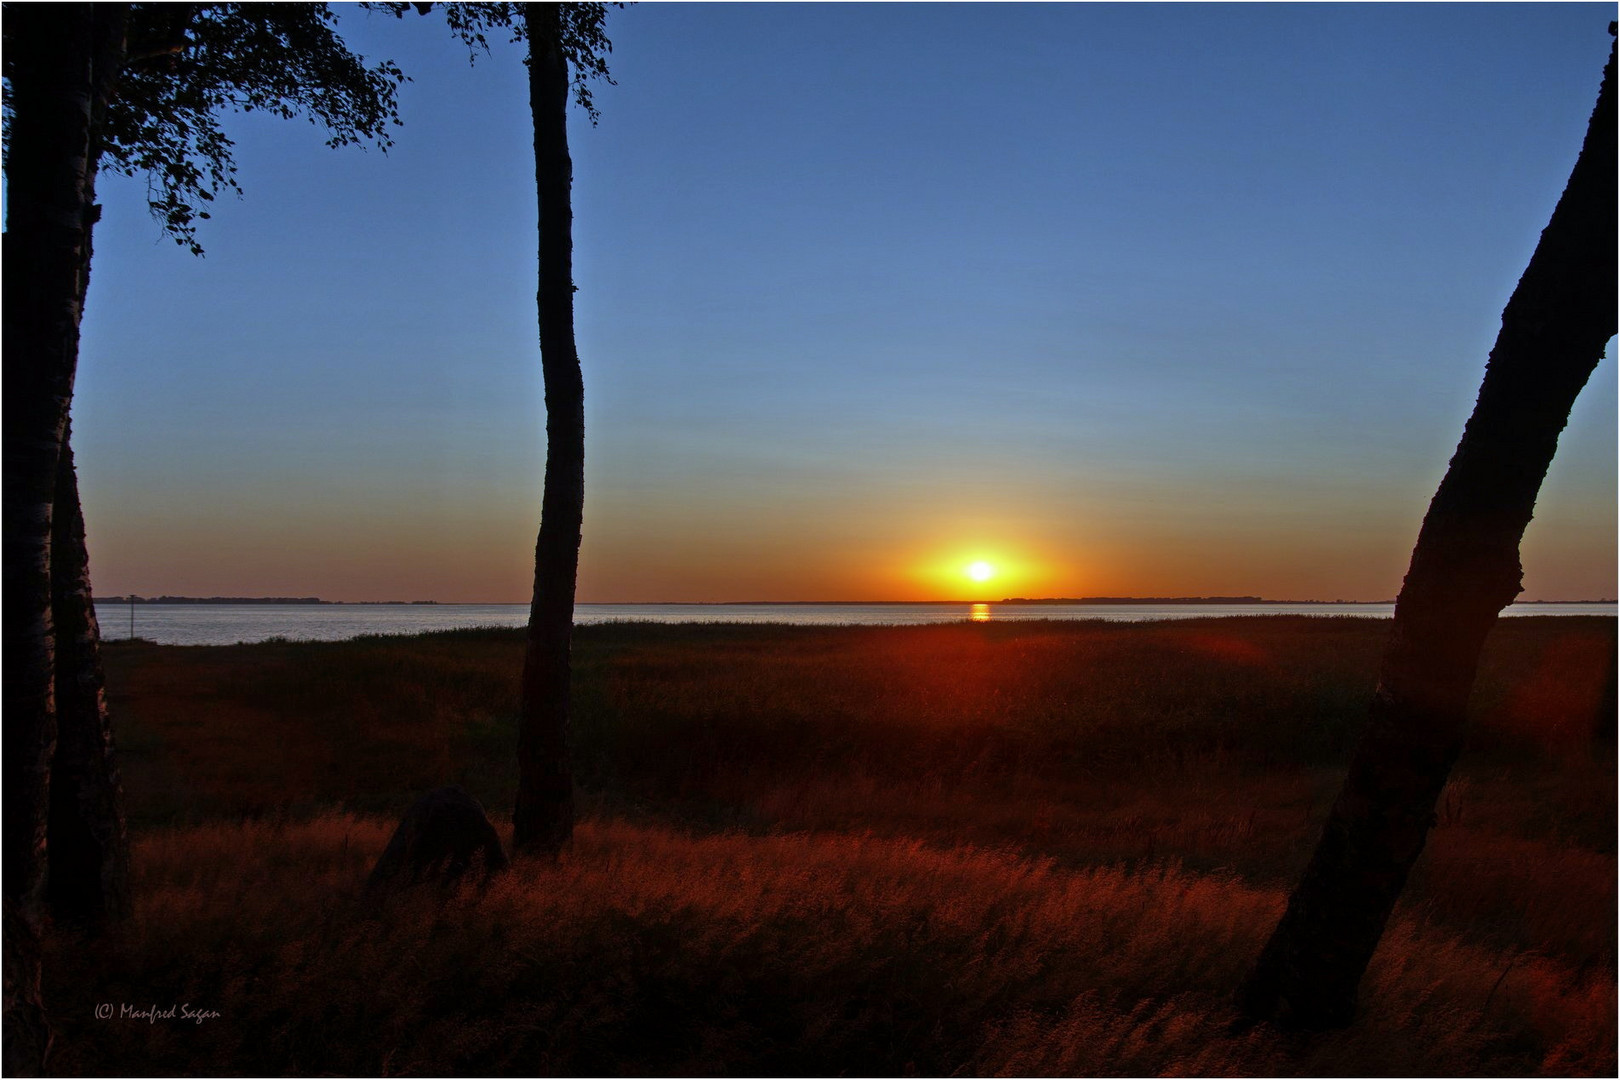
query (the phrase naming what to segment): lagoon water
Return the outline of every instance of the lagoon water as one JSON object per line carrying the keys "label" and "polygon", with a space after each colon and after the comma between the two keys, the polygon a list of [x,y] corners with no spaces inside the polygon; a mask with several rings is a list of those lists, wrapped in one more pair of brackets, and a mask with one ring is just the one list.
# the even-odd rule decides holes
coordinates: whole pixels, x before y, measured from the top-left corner
{"label": "lagoon water", "polygon": [[[410,634],[470,627],[518,627],[527,623],[527,604],[481,604],[386,605],[378,604],[137,604],[99,603],[96,609],[103,639],[112,641],[133,636],[164,644],[213,645],[260,642],[277,636],[293,640],[330,641],[377,634]],[[575,610],[576,625],[616,621],[781,623],[804,625],[898,625],[974,621],[1005,621],[1041,619],[1133,621],[1285,614],[1391,618],[1394,604],[1286,603],[1248,604],[894,604],[579,604]],[[1617,615],[1616,603],[1523,604],[1509,606],[1506,615]]]}

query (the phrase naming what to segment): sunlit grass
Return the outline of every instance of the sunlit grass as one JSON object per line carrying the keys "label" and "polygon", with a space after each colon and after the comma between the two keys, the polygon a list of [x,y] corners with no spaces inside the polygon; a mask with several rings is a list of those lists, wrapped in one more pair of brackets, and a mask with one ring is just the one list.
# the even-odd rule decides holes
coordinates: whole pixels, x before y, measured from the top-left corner
{"label": "sunlit grass", "polygon": [[[521,863],[484,893],[464,892],[443,905],[427,890],[374,912],[359,905],[359,884],[389,831],[387,822],[330,814],[303,823],[196,826],[147,834],[137,848],[139,916],[112,944],[58,939],[46,965],[62,1017],[57,1070],[226,1073],[895,1074],[1254,1074],[1383,1075],[1613,1071],[1614,968],[1582,969],[1523,950],[1468,945],[1406,907],[1370,972],[1363,1019],[1350,1031],[1301,1042],[1260,1029],[1234,1035],[1228,995],[1281,907],[1282,891],[1249,886],[1231,873],[1194,874],[1172,863],[1074,868],[972,846],[944,850],[914,841],[842,835],[703,835],[620,822],[587,822],[561,864]],[[91,1020],[98,1001],[188,1002],[223,1014],[204,1025]]]}
{"label": "sunlit grass", "polygon": [[[855,629],[625,625],[581,628],[576,640],[576,756],[586,820],[559,866],[529,865],[440,909],[427,894],[372,913],[355,896],[398,811],[422,789],[461,782],[502,818],[516,787],[512,756],[521,632],[481,631],[319,644],[109,649],[109,675],[137,841],[137,922],[113,942],[52,938],[47,993],[62,1021],[55,1068],[83,1072],[1011,1073],[1596,1074],[1615,1071],[1615,741],[1602,705],[1615,621],[1573,618],[1505,619],[1486,650],[1470,744],[1366,987],[1362,1020],[1348,1032],[1308,1039],[1230,1032],[1229,998],[1306,856],[1362,722],[1387,622],[1271,617],[1149,625],[1046,623]],[[126,999],[220,1008],[219,1022],[122,1027],[91,1021],[93,1003]]]}

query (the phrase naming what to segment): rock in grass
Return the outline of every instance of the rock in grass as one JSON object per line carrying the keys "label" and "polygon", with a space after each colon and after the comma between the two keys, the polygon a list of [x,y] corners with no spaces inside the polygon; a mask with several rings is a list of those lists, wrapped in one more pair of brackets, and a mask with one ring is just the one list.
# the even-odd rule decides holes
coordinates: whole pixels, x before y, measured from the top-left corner
{"label": "rock in grass", "polygon": [[457,786],[438,788],[421,796],[407,810],[367,880],[365,893],[372,900],[427,881],[454,884],[477,867],[482,882],[509,865],[498,837],[479,802]]}

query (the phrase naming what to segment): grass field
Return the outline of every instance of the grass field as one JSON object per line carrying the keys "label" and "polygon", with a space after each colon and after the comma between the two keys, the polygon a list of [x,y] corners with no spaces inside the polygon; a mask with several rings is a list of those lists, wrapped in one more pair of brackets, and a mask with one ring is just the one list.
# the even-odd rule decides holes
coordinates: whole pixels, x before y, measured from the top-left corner
{"label": "grass field", "polygon": [[[1229,996],[1282,908],[1363,722],[1387,622],[1272,617],[1151,624],[1045,623],[859,628],[631,624],[581,627],[576,636],[576,765],[584,817],[574,846],[557,865],[520,863],[484,893],[406,895],[380,910],[361,904],[358,890],[400,810],[425,788],[457,782],[481,799],[506,835],[521,632],[477,631],[332,643],[185,648],[113,643],[106,656],[135,846],[137,918],[110,939],[48,938],[46,993],[59,1039],[50,1064],[57,1073],[1072,1074],[1612,1075],[1616,1068],[1614,619],[1562,617],[1504,619],[1491,640],[1477,690],[1470,746],[1438,808],[1438,823],[1365,985],[1359,1024],[1333,1035],[1230,1034]],[[205,1021],[94,1018],[101,1003],[217,1010]]]}

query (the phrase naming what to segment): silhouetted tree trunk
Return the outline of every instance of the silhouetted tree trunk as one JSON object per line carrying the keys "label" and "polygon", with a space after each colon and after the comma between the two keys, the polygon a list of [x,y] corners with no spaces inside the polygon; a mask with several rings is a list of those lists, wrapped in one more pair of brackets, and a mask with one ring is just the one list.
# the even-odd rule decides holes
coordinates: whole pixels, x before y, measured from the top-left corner
{"label": "silhouetted tree trunk", "polygon": [[574,338],[571,222],[571,168],[566,129],[570,78],[561,47],[561,14],[557,4],[524,4],[523,18],[530,49],[529,75],[539,214],[538,320],[547,418],[547,452],[534,581],[522,682],[518,737],[519,788],[514,817],[514,849],[527,853],[554,854],[571,838],[573,823],[573,784],[569,753],[572,620],[584,497],[584,434],[583,381]]}
{"label": "silhouetted tree trunk", "polygon": [[[63,433],[52,518],[51,571],[57,741],[52,761],[47,840],[47,903],[54,916],[86,927],[122,917],[130,912],[128,841],[110,717],[107,710],[98,621],[95,613],[83,517],[72,451],[71,414]],[[103,129],[110,86],[93,99],[91,149],[86,186],[93,200],[102,150],[99,134]],[[93,255],[93,226],[100,216],[100,206],[93,204],[82,247],[79,280],[81,314],[87,299]],[[107,42],[112,50],[101,61],[110,72],[122,66],[122,41]]]}
{"label": "silhouetted tree trunk", "polygon": [[55,671],[56,636],[52,620],[51,551],[53,512],[76,364],[90,236],[95,216],[92,116],[104,106],[120,67],[126,5],[112,4],[12,5],[6,11],[14,115],[7,167],[6,279],[4,293],[4,517],[6,797],[5,848],[6,892],[33,913],[43,896],[50,775],[56,732]]}
{"label": "silhouetted tree trunk", "polygon": [[38,997],[39,961],[35,925],[45,899],[52,773],[58,733],[57,630],[53,616],[53,524],[76,365],[95,206],[96,121],[104,111],[122,65],[127,5],[119,4],[9,5],[5,11],[11,122],[7,166],[6,275],[3,300],[4,428],[0,480],[4,535],[0,568],[4,594],[4,890],[6,905],[5,1031],[22,1037],[6,1046],[7,1073],[39,1072],[50,1039]]}
{"label": "silhouetted tree trunk", "polygon": [[[199,251],[190,229],[201,205],[233,172],[228,139],[217,138],[211,112],[227,102],[274,101],[282,115],[305,111],[334,132],[334,146],[363,135],[386,145],[400,74],[390,62],[367,68],[331,35],[324,5],[143,5],[133,17],[139,47],[128,55],[132,4],[6,4],[3,26],[9,125],[3,314],[4,409],[0,452],[4,742],[5,1067],[13,1075],[38,1071],[49,1036],[39,1004],[38,917],[47,898],[57,915],[91,923],[128,912],[127,842],[105,700],[99,646],[68,425],[90,261],[97,163],[104,155],[121,168],[150,163],[151,198],[167,231]],[[125,70],[126,61],[164,63],[167,75],[154,81]],[[190,47],[201,64],[169,63]],[[202,171],[183,167],[193,157],[205,159]]]}
{"label": "silhouetted tree trunk", "polygon": [[1357,986],[1433,822],[1435,802],[1461,749],[1466,711],[1482,646],[1500,611],[1521,591],[1519,544],[1573,403],[1616,329],[1616,118],[1612,92],[1616,61],[1612,51],[1578,162],[1506,310],[1473,413],[1423,523],[1400,596],[1371,709],[1370,721],[1306,872],[1238,997],[1245,1014],[1303,1028],[1340,1026],[1352,1020]]}
{"label": "silhouetted tree trunk", "polygon": [[83,523],[69,430],[64,439],[53,519],[51,571],[55,639],[57,741],[52,767],[47,842],[49,905],[55,917],[88,926],[129,914],[128,843],[104,678]]}
{"label": "silhouetted tree trunk", "polygon": [[3,900],[3,1029],[0,1033],[0,1044],[3,1048],[3,1071],[6,1076],[33,1076],[42,1074],[52,1037],[41,997],[41,945],[36,921],[25,914],[9,894]]}
{"label": "silhouetted tree trunk", "polygon": [[97,162],[125,171],[148,168],[149,203],[168,233],[199,251],[191,227],[221,185],[234,187],[230,143],[213,123],[216,109],[252,101],[288,117],[303,111],[333,132],[333,146],[372,137],[386,148],[400,74],[390,62],[368,68],[331,33],[326,5],[144,5],[102,4],[7,4],[4,18],[5,74],[15,115],[8,144],[4,311],[3,555],[5,688],[5,891],[22,917],[34,918],[46,896],[57,914],[91,921],[127,910],[126,843],[101,674],[99,643],[67,428],[90,260]]}

